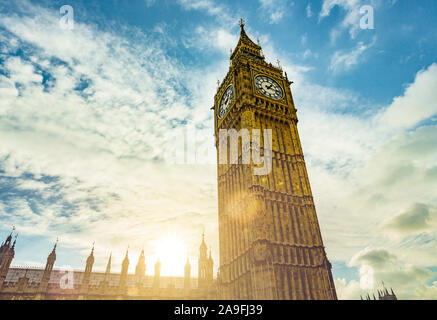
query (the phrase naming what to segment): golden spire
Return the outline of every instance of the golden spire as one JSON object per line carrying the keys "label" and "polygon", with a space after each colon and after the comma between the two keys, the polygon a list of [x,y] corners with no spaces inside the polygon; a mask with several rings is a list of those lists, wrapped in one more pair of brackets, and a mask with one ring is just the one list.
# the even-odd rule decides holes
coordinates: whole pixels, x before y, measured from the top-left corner
{"label": "golden spire", "polygon": [[243,52],[248,53],[253,56],[259,58],[257,59],[262,59],[263,57],[261,53],[261,47],[250,39],[246,33],[244,28],[245,24],[244,20],[241,17],[240,22],[240,38],[237,45],[235,49],[231,55],[231,60],[235,60],[233,59],[240,54],[237,53]]}
{"label": "golden spire", "polygon": [[109,275],[111,271],[112,257],[112,252],[111,252],[109,257],[107,265],[105,274],[108,275]]}

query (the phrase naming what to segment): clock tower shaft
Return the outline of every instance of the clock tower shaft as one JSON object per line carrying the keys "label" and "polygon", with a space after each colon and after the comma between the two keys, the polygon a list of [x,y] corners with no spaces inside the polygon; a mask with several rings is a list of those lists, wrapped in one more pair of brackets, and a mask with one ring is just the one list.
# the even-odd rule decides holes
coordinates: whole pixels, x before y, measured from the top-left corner
{"label": "clock tower shaft", "polygon": [[[247,35],[242,21],[239,43],[231,55],[231,66],[215,97],[214,114],[218,167],[218,191],[220,266],[218,280],[220,299],[337,299],[331,271],[331,265],[326,256],[313,199],[297,127],[297,117],[290,87],[291,83],[280,68],[266,62],[260,46],[251,41]],[[226,150],[220,150],[221,131],[233,129],[237,132],[259,130],[261,137],[259,144],[252,141],[245,145],[242,138],[238,150],[238,163],[222,163],[220,153],[229,154],[230,145],[226,143]],[[243,148],[259,151],[265,160],[271,155],[271,171],[264,175],[254,175],[254,169],[257,165],[243,161]],[[232,85],[233,94],[229,103],[229,94],[225,94]],[[268,143],[267,134],[266,130],[271,130],[271,143]],[[224,95],[227,103],[221,103]]]}

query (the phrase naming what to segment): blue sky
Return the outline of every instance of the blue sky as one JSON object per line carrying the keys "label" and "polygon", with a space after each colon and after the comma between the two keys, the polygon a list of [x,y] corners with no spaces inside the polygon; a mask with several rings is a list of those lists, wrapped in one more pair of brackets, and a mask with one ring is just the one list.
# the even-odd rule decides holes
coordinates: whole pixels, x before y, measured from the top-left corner
{"label": "blue sky", "polygon": [[[278,58],[290,79],[300,121],[299,128],[325,243],[341,298],[357,298],[361,294],[359,269],[365,266],[372,266],[377,284],[382,280],[397,289],[403,298],[437,298],[436,251],[437,201],[437,154],[434,147],[437,142],[437,26],[435,1],[369,0],[338,0],[302,1],[281,0],[237,1],[191,0],[159,1],[148,0],[64,1],[17,1],[0,3],[0,233],[5,238],[11,225],[17,225],[19,236],[15,265],[35,265],[43,263],[56,238],[60,238],[58,265],[82,268],[92,242],[96,241],[96,268],[104,268],[109,251],[113,251],[116,270],[129,244],[133,269],[140,250],[145,247],[149,275],[160,248],[171,247],[168,238],[185,243],[180,256],[191,256],[194,271],[201,231],[205,230],[208,243],[218,264],[216,173],[214,164],[169,166],[164,159],[165,134],[193,125],[209,144],[212,133],[212,115],[210,111],[217,81],[226,75],[230,49],[235,47],[239,33],[238,19],[243,16],[250,38],[260,41],[267,59],[275,64]],[[62,30],[59,25],[59,9],[64,3],[74,7],[74,30]],[[360,30],[360,7],[370,4],[374,10],[374,30]],[[182,274],[185,258],[175,271]],[[164,273],[174,273],[164,262]]]}

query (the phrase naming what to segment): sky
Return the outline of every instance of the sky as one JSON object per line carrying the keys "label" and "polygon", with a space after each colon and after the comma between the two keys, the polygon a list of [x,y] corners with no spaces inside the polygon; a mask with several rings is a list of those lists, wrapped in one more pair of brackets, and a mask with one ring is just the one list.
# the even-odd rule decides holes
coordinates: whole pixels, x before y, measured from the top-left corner
{"label": "sky", "polygon": [[[118,270],[129,246],[130,270],[134,270],[141,248],[146,252],[147,274],[153,274],[153,265],[159,257],[163,263],[163,275],[182,274],[187,255],[195,271],[202,231],[218,267],[217,187],[214,154],[204,163],[168,163],[166,146],[169,134],[191,129],[196,131],[197,142],[213,146],[213,116],[211,109],[218,80],[222,80],[228,71],[230,50],[238,43],[240,16],[245,20],[248,36],[260,43],[267,60],[273,63],[279,61],[293,83],[292,90],[299,117],[299,130],[324,241],[340,299],[359,299],[361,294],[372,293],[384,284],[393,288],[400,299],[437,299],[437,108],[437,3],[432,0],[262,0],[256,1],[174,0],[0,1],[0,238],[6,238],[14,224],[19,234],[13,266],[42,266],[58,237],[59,241],[56,266],[81,270],[95,241],[96,270],[104,270],[109,254],[113,253],[113,270]],[[74,29],[66,29],[59,10],[66,3],[74,10]],[[373,28],[362,28],[363,6],[373,9]]]}

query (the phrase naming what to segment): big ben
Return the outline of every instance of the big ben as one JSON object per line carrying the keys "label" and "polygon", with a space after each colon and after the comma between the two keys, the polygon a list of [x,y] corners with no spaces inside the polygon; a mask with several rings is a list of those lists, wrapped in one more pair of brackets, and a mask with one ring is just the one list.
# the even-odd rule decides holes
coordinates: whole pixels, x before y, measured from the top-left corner
{"label": "big ben", "polygon": [[[239,43],[231,54],[229,71],[219,87],[214,99],[214,116],[218,166],[218,191],[220,262],[218,281],[220,299],[286,299],[307,300],[314,299],[333,300],[337,298],[331,271],[331,265],[326,256],[311,190],[297,127],[297,115],[287,74],[279,67],[266,62],[260,45],[253,42],[246,34],[242,19]],[[239,132],[237,139],[238,153],[236,162],[229,161],[228,156],[231,146],[225,143],[225,151],[222,147],[223,132]],[[263,156],[265,162],[270,156],[271,168],[263,174],[253,174],[260,164],[253,161],[246,162],[245,155],[248,150]],[[253,132],[249,143],[245,143],[241,132]],[[254,139],[254,132],[260,132],[261,139]],[[227,161],[223,162],[223,151]]]}

